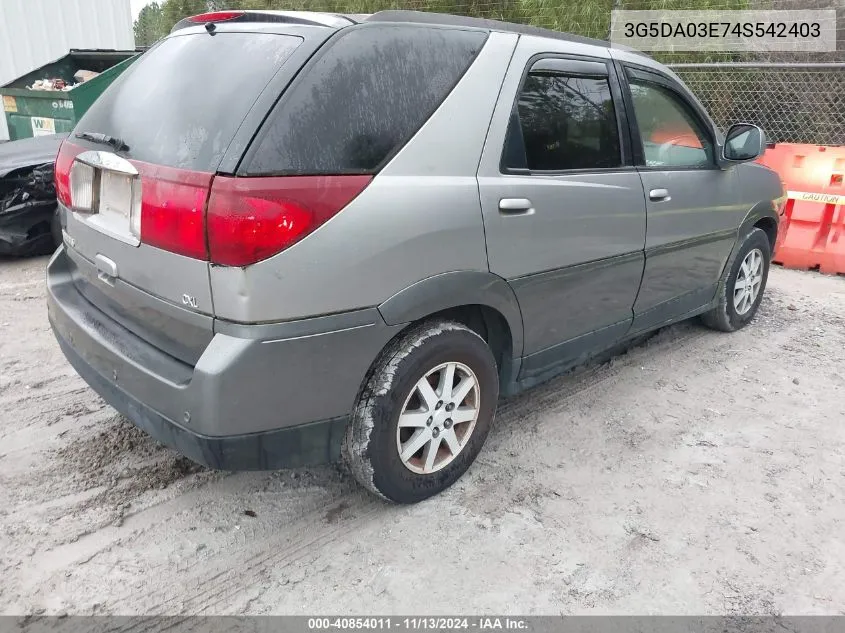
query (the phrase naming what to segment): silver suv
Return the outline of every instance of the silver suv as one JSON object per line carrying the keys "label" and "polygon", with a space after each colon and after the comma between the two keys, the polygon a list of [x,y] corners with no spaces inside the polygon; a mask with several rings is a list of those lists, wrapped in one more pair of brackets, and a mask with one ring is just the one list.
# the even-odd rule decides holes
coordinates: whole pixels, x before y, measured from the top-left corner
{"label": "silver suv", "polygon": [[63,352],[81,376],[109,403],[152,436],[201,464],[220,469],[274,469],[344,459],[361,484],[393,502],[418,502],[452,485],[478,456],[493,421],[498,399],[539,383],[630,337],[697,315],[719,330],[734,331],[751,321],[763,294],[778,225],[781,184],[776,174],[751,162],[765,147],[761,130],[737,124],[724,136],[673,72],[642,54],[551,31],[497,22],[414,12],[384,12],[368,16],[240,11],[200,15],[181,22],[116,81],[90,109],[61,149],[56,166],[57,190],[62,208],[63,243],[48,265],[49,317]]}

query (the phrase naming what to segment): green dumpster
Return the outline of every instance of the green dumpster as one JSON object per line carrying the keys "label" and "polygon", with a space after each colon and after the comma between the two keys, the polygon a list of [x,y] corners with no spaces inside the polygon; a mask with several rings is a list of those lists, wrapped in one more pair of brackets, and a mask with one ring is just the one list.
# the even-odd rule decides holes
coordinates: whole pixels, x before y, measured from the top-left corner
{"label": "green dumpster", "polygon": [[[11,140],[68,132],[74,128],[77,122],[99,96],[138,56],[138,51],[90,50],[74,50],[64,56],[8,83],[0,88],[0,94]],[[101,73],[69,90],[32,90],[27,88],[37,81],[44,79],[61,79],[68,85],[75,85],[74,74],[81,70]]]}

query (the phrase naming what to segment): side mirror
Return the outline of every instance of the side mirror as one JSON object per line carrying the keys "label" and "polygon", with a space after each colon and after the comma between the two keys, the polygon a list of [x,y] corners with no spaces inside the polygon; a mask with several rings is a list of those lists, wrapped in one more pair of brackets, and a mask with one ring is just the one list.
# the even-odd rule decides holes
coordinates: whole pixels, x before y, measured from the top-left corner
{"label": "side mirror", "polygon": [[753,124],[739,123],[731,126],[726,134],[722,157],[723,161],[729,164],[754,160],[764,153],[766,146],[765,135],[762,129]]}

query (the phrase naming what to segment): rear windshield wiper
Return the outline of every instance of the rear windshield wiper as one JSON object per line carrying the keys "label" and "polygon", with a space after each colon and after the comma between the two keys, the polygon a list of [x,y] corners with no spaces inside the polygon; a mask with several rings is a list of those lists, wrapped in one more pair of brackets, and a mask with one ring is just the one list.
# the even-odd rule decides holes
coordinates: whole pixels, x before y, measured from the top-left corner
{"label": "rear windshield wiper", "polygon": [[109,145],[116,151],[129,151],[129,147],[123,140],[101,133],[94,133],[82,132],[75,135],[78,139],[87,140],[96,143]]}

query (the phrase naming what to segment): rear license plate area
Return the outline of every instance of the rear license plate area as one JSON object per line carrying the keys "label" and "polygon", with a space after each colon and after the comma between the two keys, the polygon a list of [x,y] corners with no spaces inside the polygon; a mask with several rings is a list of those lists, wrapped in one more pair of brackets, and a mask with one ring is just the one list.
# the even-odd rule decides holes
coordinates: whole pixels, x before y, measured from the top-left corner
{"label": "rear license plate area", "polygon": [[98,211],[100,215],[112,218],[117,222],[129,222],[132,202],[132,177],[114,172],[103,170],[100,177],[100,186]]}
{"label": "rear license plate area", "polygon": [[76,159],[84,164],[84,168],[71,171],[71,190],[91,191],[91,194],[79,196],[89,206],[81,207],[74,206],[74,216],[92,228],[119,241],[136,246],[140,243],[140,223],[141,203],[140,194],[141,184],[137,172],[131,164],[117,156],[98,152],[87,152]]}

